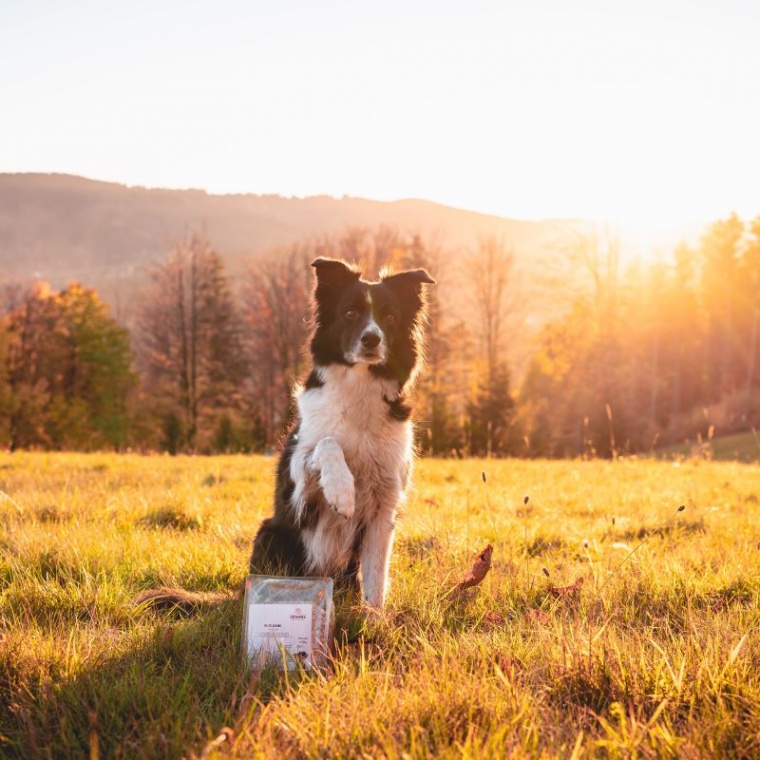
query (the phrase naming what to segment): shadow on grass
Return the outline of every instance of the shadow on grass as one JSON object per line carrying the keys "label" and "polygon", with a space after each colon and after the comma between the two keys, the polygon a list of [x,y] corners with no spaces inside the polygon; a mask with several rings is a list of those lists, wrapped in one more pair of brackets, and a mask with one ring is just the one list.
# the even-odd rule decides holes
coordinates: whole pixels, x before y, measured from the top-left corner
{"label": "shadow on grass", "polygon": [[198,519],[187,514],[183,511],[169,507],[165,507],[154,511],[135,522],[138,527],[172,529],[182,531],[189,531],[200,530],[202,526]]}
{"label": "shadow on grass", "polygon": [[655,527],[647,527],[643,526],[637,529],[619,530],[609,530],[602,536],[602,540],[632,541],[637,540],[643,540],[650,536],[655,536],[666,537],[684,535],[703,534],[707,532],[707,528],[702,518],[695,520],[680,520],[679,522]]}
{"label": "shadow on grass", "polygon": [[0,712],[1,754],[5,757],[83,757],[96,741],[103,757],[177,757],[188,754],[189,749],[204,742],[205,737],[230,719],[237,695],[248,679],[240,657],[240,603],[228,602],[190,618],[173,615],[152,616],[154,625],[143,624],[133,631],[126,646],[119,631],[110,632],[121,653],[113,656],[106,645],[87,657],[82,664],[69,668],[65,657],[56,656],[33,673],[27,665],[12,662],[7,654],[0,666],[0,674],[11,686]]}
{"label": "shadow on grass", "polygon": [[[285,694],[311,675],[303,673],[287,673],[275,665],[255,673],[245,667],[241,649],[242,601],[233,598],[193,609],[145,611],[125,624],[126,630],[104,629],[94,635],[83,661],[69,665],[66,641],[60,638],[47,662],[35,661],[17,650],[0,649],[0,756],[11,758],[79,758],[91,753],[95,743],[102,758],[167,758],[188,757],[199,751],[226,726],[234,725],[274,697]],[[336,637],[359,637],[361,627],[351,606],[339,607]],[[71,619],[72,629],[82,621]]]}

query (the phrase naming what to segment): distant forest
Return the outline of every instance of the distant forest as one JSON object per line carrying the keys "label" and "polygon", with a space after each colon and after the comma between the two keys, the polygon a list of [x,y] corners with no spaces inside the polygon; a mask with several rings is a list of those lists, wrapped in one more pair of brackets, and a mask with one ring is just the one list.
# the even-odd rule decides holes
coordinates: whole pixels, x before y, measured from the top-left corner
{"label": "distant forest", "polygon": [[487,236],[469,250],[442,257],[445,244],[384,227],[356,229],[290,244],[256,260],[244,276],[231,278],[212,240],[200,233],[187,234],[153,269],[135,307],[130,330],[118,323],[96,291],[74,282],[60,291],[40,282],[30,286],[8,281],[2,288],[0,331],[0,444],[12,449],[103,449],[203,453],[275,450],[291,419],[293,386],[306,371],[313,259],[321,254],[356,261],[371,278],[385,265],[396,269],[423,266],[457,292],[456,306],[447,308],[445,287],[429,289],[426,370],[416,390],[417,443],[422,454],[438,456],[616,457],[687,441],[698,442],[714,435],[755,429],[760,422],[760,372],[757,365],[760,323],[760,217],[749,224],[734,216],[710,225],[697,246],[679,245],[669,261],[623,269],[618,240],[601,230],[570,233],[564,254],[586,273],[586,286],[568,298],[565,282],[554,283],[563,314],[540,326],[518,374],[509,362],[509,346],[517,331],[527,330],[516,305],[521,296],[509,239]]}

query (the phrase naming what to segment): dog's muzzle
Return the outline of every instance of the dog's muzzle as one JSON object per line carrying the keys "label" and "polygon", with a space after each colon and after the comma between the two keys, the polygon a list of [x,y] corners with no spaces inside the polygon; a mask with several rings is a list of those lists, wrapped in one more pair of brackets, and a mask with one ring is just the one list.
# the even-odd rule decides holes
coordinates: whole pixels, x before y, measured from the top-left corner
{"label": "dog's muzzle", "polygon": [[384,361],[386,357],[386,346],[383,334],[376,329],[370,328],[362,333],[355,351],[357,361],[371,364],[380,363]]}

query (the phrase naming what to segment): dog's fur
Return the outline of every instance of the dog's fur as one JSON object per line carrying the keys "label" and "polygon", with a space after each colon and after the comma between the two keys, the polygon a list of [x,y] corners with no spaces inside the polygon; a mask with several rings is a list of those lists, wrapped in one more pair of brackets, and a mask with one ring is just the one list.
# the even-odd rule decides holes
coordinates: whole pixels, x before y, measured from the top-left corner
{"label": "dog's fur", "polygon": [[411,413],[408,396],[422,358],[423,285],[435,283],[423,268],[382,276],[379,282],[364,281],[359,271],[341,261],[319,258],[312,263],[316,270],[315,327],[310,344],[313,367],[304,385],[296,390],[297,417],[280,454],[273,516],[263,521],[255,538],[250,565],[251,572],[296,575],[329,575],[338,579],[360,577],[364,603],[372,608],[382,608],[388,584],[388,568],[397,510],[407,490],[413,457]]}

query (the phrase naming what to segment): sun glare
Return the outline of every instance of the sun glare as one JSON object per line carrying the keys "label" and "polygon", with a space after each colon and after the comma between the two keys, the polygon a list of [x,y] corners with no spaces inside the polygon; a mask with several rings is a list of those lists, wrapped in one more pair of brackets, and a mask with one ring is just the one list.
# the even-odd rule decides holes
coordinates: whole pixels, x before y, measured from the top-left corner
{"label": "sun glare", "polygon": [[[115,16],[106,6],[85,0],[86,11],[75,18],[64,6],[32,10],[21,4],[5,14],[0,30],[0,88],[5,94],[0,171],[57,171],[136,185],[299,196],[326,194],[388,200],[415,197],[516,219],[572,217],[612,220],[651,247],[734,211],[750,218],[759,212],[755,180],[760,174],[760,99],[749,97],[760,85],[759,4],[734,0],[722,3],[640,3],[625,9],[596,2],[476,5],[470,8],[426,2],[396,8],[288,2],[266,6],[235,2],[235,14],[168,0],[147,12],[141,5]],[[132,56],[133,40],[140,38],[140,56]]]}

